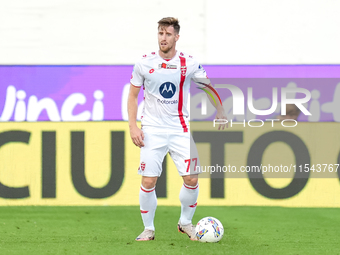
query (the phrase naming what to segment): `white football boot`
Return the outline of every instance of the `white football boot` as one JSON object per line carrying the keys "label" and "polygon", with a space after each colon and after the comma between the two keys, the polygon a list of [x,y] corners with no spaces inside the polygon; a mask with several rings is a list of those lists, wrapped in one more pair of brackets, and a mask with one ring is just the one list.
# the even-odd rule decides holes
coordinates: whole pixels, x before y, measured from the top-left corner
{"label": "white football boot", "polygon": [[139,241],[147,241],[154,240],[155,236],[155,231],[146,229],[134,240]]}
{"label": "white football boot", "polygon": [[190,239],[190,240],[197,241],[198,239],[196,235],[195,226],[191,224],[183,225],[182,225],[179,220],[177,227],[179,232],[187,234]]}

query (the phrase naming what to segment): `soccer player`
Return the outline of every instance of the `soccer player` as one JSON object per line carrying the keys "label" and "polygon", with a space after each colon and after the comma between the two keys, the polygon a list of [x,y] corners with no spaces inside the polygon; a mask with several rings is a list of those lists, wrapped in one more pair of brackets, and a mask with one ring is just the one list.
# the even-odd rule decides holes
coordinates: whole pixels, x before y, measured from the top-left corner
{"label": "soccer player", "polygon": [[[159,50],[143,56],[135,65],[131,78],[131,83],[128,100],[128,108],[130,135],[134,144],[141,148],[140,155],[140,164],[138,172],[142,177],[139,197],[141,214],[145,229],[135,240],[140,241],[154,240],[155,235],[154,218],[157,205],[157,200],[155,189],[157,178],[161,175],[163,159],[168,152],[171,156],[184,182],[180,192],[181,212],[177,230],[188,235],[191,240],[197,240],[195,233],[195,227],[191,222],[196,208],[199,189],[198,184],[198,177],[194,166],[199,164],[196,147],[189,132],[189,127],[187,103],[191,78],[212,95],[216,99],[208,98],[212,102],[220,102],[215,105],[217,112],[216,118],[226,119],[221,101],[217,93],[212,87],[202,66],[191,56],[176,50],[176,43],[179,39],[180,24],[176,18],[168,17],[161,19],[158,23],[158,38]],[[144,107],[142,115],[142,127],[140,130],[136,123],[138,103],[137,99],[141,86],[144,91]],[[201,79],[209,81],[204,83]],[[220,126],[223,130],[225,125]]]}

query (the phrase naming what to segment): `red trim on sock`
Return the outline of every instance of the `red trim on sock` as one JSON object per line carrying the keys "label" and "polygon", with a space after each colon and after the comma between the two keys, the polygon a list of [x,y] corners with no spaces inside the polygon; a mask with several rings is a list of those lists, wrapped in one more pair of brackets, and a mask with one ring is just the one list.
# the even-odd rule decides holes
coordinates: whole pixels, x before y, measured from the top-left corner
{"label": "red trim on sock", "polygon": [[142,210],[139,211],[142,213],[148,213],[148,211]]}
{"label": "red trim on sock", "polygon": [[198,188],[198,184],[197,183],[196,187],[193,188],[191,187],[186,186],[185,183],[183,183],[184,187],[188,189],[192,189],[193,190]]}
{"label": "red trim on sock", "polygon": [[193,205],[189,205],[189,207],[193,208],[197,206],[197,202]]}
{"label": "red trim on sock", "polygon": [[146,190],[141,187],[141,190],[147,193],[149,193],[155,190],[155,188],[154,188],[151,190]]}

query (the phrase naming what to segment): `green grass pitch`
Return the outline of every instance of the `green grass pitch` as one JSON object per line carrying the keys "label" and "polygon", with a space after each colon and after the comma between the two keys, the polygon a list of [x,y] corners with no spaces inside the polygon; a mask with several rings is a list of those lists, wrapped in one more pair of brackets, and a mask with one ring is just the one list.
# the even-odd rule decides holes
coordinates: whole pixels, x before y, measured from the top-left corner
{"label": "green grass pitch", "polygon": [[156,236],[154,241],[144,242],[133,241],[143,229],[138,206],[125,207],[108,207],[0,207],[0,254],[8,255],[13,254],[133,254],[246,254],[340,254],[340,243],[339,239],[340,227],[340,209],[330,208],[293,208],[271,207],[226,207],[198,206],[194,218],[195,222],[206,216],[214,216],[222,222],[225,228],[225,235],[219,243],[202,243],[190,241],[186,235],[177,232],[177,223],[180,211],[180,207],[172,207],[158,206],[155,220]]}

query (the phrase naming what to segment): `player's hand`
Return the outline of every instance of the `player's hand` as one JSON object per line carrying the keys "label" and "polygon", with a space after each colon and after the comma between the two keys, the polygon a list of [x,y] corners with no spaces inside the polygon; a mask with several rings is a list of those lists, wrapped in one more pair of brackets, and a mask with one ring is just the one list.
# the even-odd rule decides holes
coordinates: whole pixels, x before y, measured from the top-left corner
{"label": "player's hand", "polygon": [[221,119],[222,123],[220,124],[219,125],[218,130],[225,130],[223,129],[228,128],[227,118],[223,108],[219,109],[218,109],[215,119]]}
{"label": "player's hand", "polygon": [[130,128],[130,135],[132,140],[135,145],[141,148],[142,147],[144,147],[144,141],[143,143],[144,138],[144,134],[143,131],[136,126],[137,127]]}

